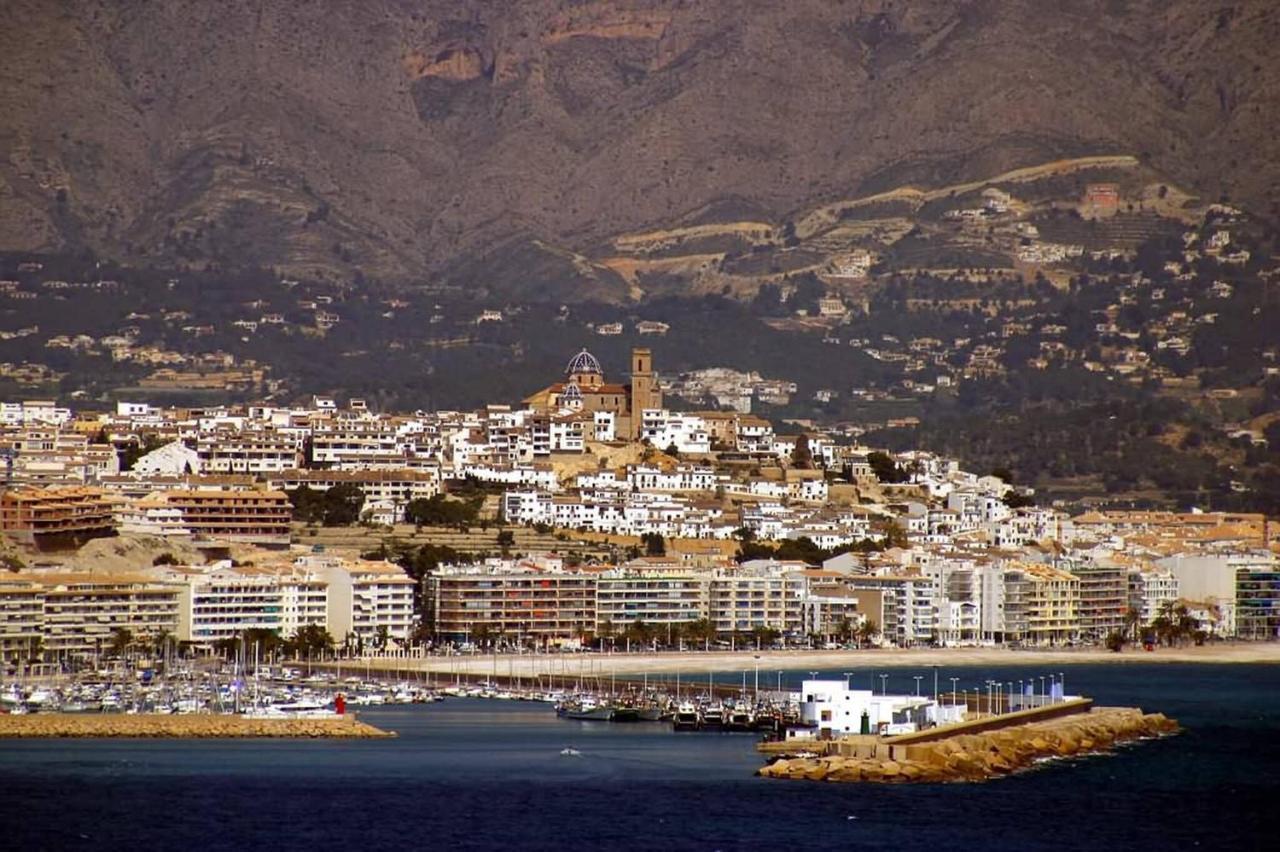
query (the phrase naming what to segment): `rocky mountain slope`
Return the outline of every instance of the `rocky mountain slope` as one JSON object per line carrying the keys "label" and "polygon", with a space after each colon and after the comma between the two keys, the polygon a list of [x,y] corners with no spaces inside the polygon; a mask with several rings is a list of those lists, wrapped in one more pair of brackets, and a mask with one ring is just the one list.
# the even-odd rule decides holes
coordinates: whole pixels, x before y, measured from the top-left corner
{"label": "rocky mountain slope", "polygon": [[719,223],[779,225],[827,203],[905,185],[940,186],[1065,157],[1126,154],[1207,199],[1229,198],[1269,217],[1280,194],[1280,52],[1280,8],[1271,0],[959,0],[795,0],[785,3],[722,0],[369,0],[340,2],[13,0],[0,39],[0,249],[84,250],[137,263],[263,264],[301,275],[494,288],[521,297],[621,299],[636,293],[623,268],[588,261],[613,252],[618,235]]}

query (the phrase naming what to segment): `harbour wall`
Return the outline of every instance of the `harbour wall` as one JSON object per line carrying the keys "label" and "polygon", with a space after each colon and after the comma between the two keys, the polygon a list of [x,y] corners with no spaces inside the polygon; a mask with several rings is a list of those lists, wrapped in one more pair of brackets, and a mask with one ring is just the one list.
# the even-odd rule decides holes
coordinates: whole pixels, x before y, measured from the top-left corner
{"label": "harbour wall", "polygon": [[359,721],[353,714],[332,718],[258,718],[234,715],[210,714],[82,714],[37,713],[17,715],[0,715],[0,738],[348,738],[382,738],[396,735]]}
{"label": "harbour wall", "polygon": [[[757,774],[769,778],[838,782],[927,783],[983,781],[1021,771],[1041,761],[1109,751],[1121,743],[1167,735],[1179,731],[1177,723],[1158,713],[1146,714],[1138,708],[1090,708],[1086,711],[995,727],[979,727],[981,723],[998,721],[990,718],[921,733],[937,734],[930,738],[854,736],[826,743],[814,742],[816,756],[783,757],[762,768]],[[791,741],[792,751],[806,747],[807,741]]]}

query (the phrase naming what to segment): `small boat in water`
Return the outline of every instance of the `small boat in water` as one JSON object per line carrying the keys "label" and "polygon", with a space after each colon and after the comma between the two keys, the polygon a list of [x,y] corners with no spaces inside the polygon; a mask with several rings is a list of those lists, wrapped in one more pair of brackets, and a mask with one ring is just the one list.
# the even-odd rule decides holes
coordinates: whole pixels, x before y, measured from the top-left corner
{"label": "small boat in water", "polygon": [[585,699],[578,701],[565,702],[557,710],[557,714],[563,718],[584,721],[608,721],[612,719],[615,708],[603,703],[598,703],[591,699]]}
{"label": "small boat in water", "polygon": [[641,712],[639,708],[627,705],[623,705],[614,707],[609,721],[618,722],[636,722],[641,721]]}
{"label": "small boat in water", "polygon": [[639,709],[639,721],[646,721],[661,722],[670,720],[673,714],[668,710],[655,702]]}
{"label": "small boat in water", "polygon": [[723,729],[725,720],[725,712],[723,706],[718,703],[706,705],[702,712],[702,728],[707,729],[718,730]]}

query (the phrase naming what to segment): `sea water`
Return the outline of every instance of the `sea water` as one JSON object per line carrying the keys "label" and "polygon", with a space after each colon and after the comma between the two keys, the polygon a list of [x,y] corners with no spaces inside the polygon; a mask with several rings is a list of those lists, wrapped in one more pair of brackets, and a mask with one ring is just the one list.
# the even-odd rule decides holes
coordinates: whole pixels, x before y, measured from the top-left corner
{"label": "sea water", "polygon": [[[1145,664],[1044,667],[940,667],[939,689],[974,689],[987,681],[1065,675],[1067,692],[1091,695],[1101,705],[1139,706],[1175,717],[1187,730],[1179,736],[1122,748],[1112,755],[1046,764],[1031,772],[983,784],[900,786],[824,784],[757,779],[752,774],[762,763],[750,734],[673,733],[667,725],[593,723],[558,719],[548,704],[470,699],[361,710],[362,719],[399,733],[394,740],[348,741],[0,740],[0,849],[229,849],[369,850],[374,849],[974,849],[1273,849],[1278,840],[1273,817],[1280,793],[1280,666]],[[853,667],[853,684],[904,692],[933,691],[934,669]],[[742,684],[743,671],[714,673],[716,684]],[[796,687],[809,672],[782,672],[783,686]],[[759,672],[761,689],[775,687],[778,672]],[[711,678],[685,675],[681,679],[694,691]],[[747,672],[748,689],[755,689],[756,671]]]}

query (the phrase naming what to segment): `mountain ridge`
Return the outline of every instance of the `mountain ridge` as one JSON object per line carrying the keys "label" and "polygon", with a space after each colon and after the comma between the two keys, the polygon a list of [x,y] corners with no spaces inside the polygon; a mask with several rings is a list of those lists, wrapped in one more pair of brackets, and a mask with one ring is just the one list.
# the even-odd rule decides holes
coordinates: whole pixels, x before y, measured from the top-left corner
{"label": "mountain ridge", "polygon": [[744,2],[428,2],[228,4],[114,2],[55,4],[17,2],[0,42],[0,110],[0,247],[19,250],[85,250],[126,262],[270,266],[297,275],[488,288],[514,294],[621,299],[635,296],[624,276],[581,264],[615,239],[740,206],[776,227],[798,212],[892,186],[958,183],[1065,157],[1126,155],[1207,199],[1227,198],[1271,217],[1280,191],[1280,144],[1268,129],[1280,109],[1280,64],[1269,47],[1280,35],[1280,10],[1264,0],[1229,3],[1067,0],[1049,8],[1026,0],[825,3],[803,0],[779,8]]}

